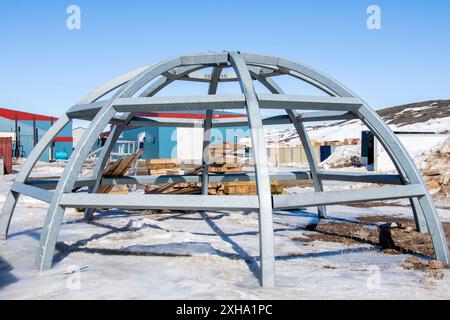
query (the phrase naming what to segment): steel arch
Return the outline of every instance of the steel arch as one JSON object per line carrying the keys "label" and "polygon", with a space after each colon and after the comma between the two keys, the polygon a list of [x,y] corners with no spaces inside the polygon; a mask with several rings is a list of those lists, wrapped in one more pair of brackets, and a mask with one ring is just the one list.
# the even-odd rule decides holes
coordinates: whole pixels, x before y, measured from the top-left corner
{"label": "steel arch", "polygon": [[[425,184],[410,156],[390,129],[367,104],[337,81],[310,67],[277,57],[239,52],[223,52],[189,55],[179,57],[136,69],[109,82],[90,93],[58,120],[38,144],[28,158],[9,192],[0,217],[0,235],[6,238],[14,208],[21,193],[46,201],[50,204],[42,231],[35,265],[41,270],[50,268],[60,227],[66,207],[86,207],[86,218],[91,218],[93,209],[106,206],[121,208],[148,208],[183,207],[200,210],[219,208],[233,210],[251,209],[259,211],[259,233],[261,265],[261,284],[265,287],[275,286],[275,262],[272,209],[294,207],[298,205],[318,206],[320,217],[326,217],[325,204],[342,203],[364,199],[410,198],[418,228],[423,231],[429,230],[437,258],[445,264],[449,263],[448,247],[439,217]],[[101,172],[120,133],[128,123],[136,122],[151,125],[164,125],[135,118],[134,113],[136,109],[187,110],[206,109],[206,116],[203,125],[205,134],[204,149],[209,145],[208,130],[215,125],[212,117],[214,108],[222,108],[228,104],[234,108],[242,106],[246,108],[253,146],[255,165],[255,176],[244,175],[232,179],[255,179],[257,186],[257,196],[217,197],[207,195],[208,176],[207,159],[203,159],[202,196],[174,196],[145,195],[128,197],[130,203],[123,197],[115,195],[102,195],[96,202],[90,197],[102,183],[121,183],[101,178]],[[350,116],[358,118],[373,132],[385,148],[399,172],[399,176],[362,176],[331,174],[320,170],[312,153],[309,139],[303,124],[308,118],[298,114],[296,109],[323,110],[308,119],[337,119]],[[294,125],[304,145],[310,167],[310,173],[287,175],[299,179],[306,176],[313,179],[316,192],[312,195],[292,196],[272,196],[270,190],[270,179],[263,130],[263,124],[289,123]],[[87,117],[92,121],[70,159],[53,193],[33,185],[27,179],[38,158],[57,134],[72,118],[78,116]],[[190,74],[206,67],[213,67],[212,75],[203,77],[211,83],[207,98],[200,96],[157,98],[152,96],[170,83],[179,80],[199,80],[188,78]],[[270,77],[285,73],[306,82],[320,89],[330,97],[291,96],[284,93]],[[350,193],[324,192],[322,184],[322,179],[337,179],[392,184],[397,186]],[[83,163],[98,137],[107,124],[113,124],[113,130],[97,162],[92,179],[84,180],[78,178]],[[222,81],[239,81],[243,95],[216,95],[217,85]],[[261,119],[260,108],[279,108],[287,111],[287,118]],[[273,96],[256,94],[252,80],[258,80],[272,92]],[[71,192],[77,184],[89,186],[89,194]],[[223,68],[233,68],[236,76],[221,78]],[[111,99],[99,100],[116,89],[118,90]],[[174,126],[194,125],[199,123],[180,123]],[[158,181],[148,176],[144,181]],[[161,79],[149,85],[159,75]],[[136,97],[140,90],[144,91]],[[208,96],[215,95],[214,99]]]}

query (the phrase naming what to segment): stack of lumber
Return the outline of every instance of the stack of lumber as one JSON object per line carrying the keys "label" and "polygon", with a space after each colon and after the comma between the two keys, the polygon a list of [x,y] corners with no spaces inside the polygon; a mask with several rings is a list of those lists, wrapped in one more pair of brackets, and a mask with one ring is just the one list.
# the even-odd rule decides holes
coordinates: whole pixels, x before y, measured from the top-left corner
{"label": "stack of lumber", "polygon": [[[213,195],[249,195],[256,194],[256,186],[255,182],[227,182],[223,183],[208,183],[208,194]],[[200,182],[196,182],[194,183],[169,183],[159,186],[146,186],[146,194],[200,194],[202,187]],[[282,194],[284,191],[283,187],[275,181],[271,181],[271,190],[273,194]],[[200,166],[186,173],[186,175],[194,175],[201,174],[203,166]]]}
{"label": "stack of lumber", "polygon": [[360,139],[355,139],[357,138],[349,139],[347,138],[342,141],[337,140],[327,141],[323,141],[311,140],[311,144],[313,147],[328,146],[333,146],[352,145],[356,145],[360,143]]}
{"label": "stack of lumber", "polygon": [[314,147],[319,147],[321,146],[321,142],[313,139],[312,141],[311,139],[311,146]]}
{"label": "stack of lumber", "polygon": [[360,143],[360,139],[358,139],[352,138],[354,139],[344,139],[344,145],[356,145]]}
{"label": "stack of lumber", "polygon": [[[208,183],[208,195],[257,195],[255,182],[228,182],[224,183]],[[151,189],[147,189],[147,193],[170,194],[201,194],[201,183],[175,183],[177,184],[172,184],[161,190]],[[285,189],[274,180],[271,184],[271,190],[272,194],[283,194]]]}
{"label": "stack of lumber", "polygon": [[179,159],[169,158],[167,159],[157,159],[139,160],[137,168],[137,175],[175,175],[180,174],[181,168],[181,162]]}
{"label": "stack of lumber", "polygon": [[[257,194],[256,189],[256,183],[254,182],[232,182],[230,183],[224,183],[224,194],[229,195],[253,195]],[[271,193],[274,194],[283,194],[284,192],[284,188],[280,185],[279,185],[277,181],[272,181],[271,184]]]}
{"label": "stack of lumber", "polygon": [[241,164],[233,163],[214,163],[210,165],[208,169],[210,173],[242,173],[243,169]]}
{"label": "stack of lumber", "polygon": [[[201,194],[201,183],[177,183],[169,186],[157,192],[161,194]],[[208,195],[225,195],[224,190],[225,188],[223,183],[208,183]],[[146,193],[156,193],[156,190],[150,190]]]}
{"label": "stack of lumber", "polygon": [[233,144],[226,142],[225,143],[215,144],[211,144],[209,147],[210,158],[213,162],[218,163],[237,164],[241,163],[245,161],[245,145],[241,144]]}
{"label": "stack of lumber", "polygon": [[[144,151],[140,151],[133,155],[123,158],[119,160],[110,161],[106,166],[103,171],[102,175],[105,177],[117,177],[126,175],[129,170],[138,160],[142,155]],[[102,185],[98,187],[97,193],[120,194],[128,194],[128,185]],[[82,212],[86,209],[80,208],[76,208],[77,211]]]}
{"label": "stack of lumber", "polygon": [[[227,182],[223,183],[208,183],[208,195],[257,195],[255,182]],[[149,188],[146,193],[156,194],[201,194],[201,183],[177,183],[166,186],[163,188]],[[271,184],[271,190],[272,194],[283,194],[285,189],[274,180]]]}
{"label": "stack of lumber", "polygon": [[[110,176],[115,177],[120,176],[124,176],[128,171],[138,160],[142,155],[144,151],[140,151],[133,155],[123,158],[119,160],[109,162],[103,171],[103,176]],[[101,185],[96,193],[108,193],[121,191],[118,193],[127,193],[128,191],[125,192],[125,188],[120,186],[106,185]]]}
{"label": "stack of lumber", "polygon": [[320,144],[323,146],[341,146],[345,144],[341,141],[335,140],[331,141],[324,141]]}
{"label": "stack of lumber", "polygon": [[[190,189],[189,192],[196,192],[196,190],[192,190],[191,188],[191,184],[189,183],[167,183],[160,186],[155,187],[153,186],[147,186],[145,190],[146,194],[170,193],[176,190],[174,189],[182,189],[182,187]],[[186,175],[195,175],[201,173],[203,166],[199,166],[190,171],[186,172]],[[176,187],[179,185],[181,187]]]}

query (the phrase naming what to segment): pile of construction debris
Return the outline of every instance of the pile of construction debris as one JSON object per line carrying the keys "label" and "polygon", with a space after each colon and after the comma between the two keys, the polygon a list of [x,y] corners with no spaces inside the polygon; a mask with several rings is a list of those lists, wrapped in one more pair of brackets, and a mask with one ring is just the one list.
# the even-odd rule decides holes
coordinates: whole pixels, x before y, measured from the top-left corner
{"label": "pile of construction debris", "polygon": [[419,161],[419,166],[422,172],[422,174],[428,183],[428,187],[432,193],[438,196],[449,197],[450,195],[450,137],[447,140],[421,155]]}

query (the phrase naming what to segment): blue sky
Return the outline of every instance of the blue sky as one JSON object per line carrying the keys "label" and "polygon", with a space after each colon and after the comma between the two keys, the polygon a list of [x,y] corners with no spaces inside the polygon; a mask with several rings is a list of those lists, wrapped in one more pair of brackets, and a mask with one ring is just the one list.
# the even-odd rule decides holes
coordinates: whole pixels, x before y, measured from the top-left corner
{"label": "blue sky", "polygon": [[[68,1],[42,0],[38,1],[0,0],[0,106],[58,116],[95,87],[116,76],[139,66],[184,53],[229,50],[248,51],[280,56],[310,65],[337,79],[368,102],[374,109],[422,100],[450,98],[450,1],[401,0],[391,1],[371,0],[297,1],[246,1],[170,0],[160,1],[76,0]],[[71,31],[66,28],[67,8],[71,3],[81,7],[82,30]],[[366,29],[367,7],[373,3],[381,7],[382,30],[370,30]]]}

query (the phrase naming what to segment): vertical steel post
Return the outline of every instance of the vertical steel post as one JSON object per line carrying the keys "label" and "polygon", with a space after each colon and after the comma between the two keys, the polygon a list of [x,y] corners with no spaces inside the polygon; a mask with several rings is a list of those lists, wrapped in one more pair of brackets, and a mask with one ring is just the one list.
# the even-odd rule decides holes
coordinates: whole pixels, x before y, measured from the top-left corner
{"label": "vertical steel post", "polygon": [[[203,135],[202,162],[203,166],[202,171],[202,195],[208,195],[209,175],[209,166],[210,162],[209,151],[209,146],[211,142],[211,131],[212,127],[213,111],[212,109],[208,109],[205,115]],[[222,71],[222,67],[218,66],[213,69],[211,76],[211,80],[208,91],[208,95],[212,95],[216,94],[219,80],[220,80],[220,75]]]}
{"label": "vertical steel post", "polygon": [[36,146],[37,142],[37,138],[36,125],[36,119],[34,115],[33,117],[33,147]]}
{"label": "vertical steel post", "polygon": [[236,73],[240,83],[242,91],[246,98],[246,106],[252,141],[252,146],[255,168],[256,183],[259,202],[259,234],[260,248],[261,270],[261,285],[264,287],[275,287],[275,265],[274,242],[273,220],[272,213],[272,201],[269,172],[266,147],[262,121],[258,101],[248,68],[242,57],[237,53],[229,53],[230,61]]}
{"label": "vertical steel post", "polygon": [[[294,110],[286,109],[286,111],[290,120],[294,126],[299,136],[301,141],[308,161],[311,174],[313,181],[315,192],[323,192],[323,184],[321,180],[318,175],[319,169],[317,161],[310,140],[303,123],[298,120],[298,113]],[[266,79],[261,77],[256,78],[270,91],[274,94],[284,94],[283,90],[278,85],[276,82],[269,78]],[[326,206],[317,206],[319,218],[327,218]]]}
{"label": "vertical steel post", "polygon": [[[89,188],[89,193],[96,193],[100,185],[104,169],[108,161],[110,155],[115,145],[123,130],[125,125],[114,125],[113,129],[111,130],[106,142],[96,162],[92,176],[95,180],[95,184]],[[92,220],[94,213],[95,209],[91,208],[85,209],[84,219],[88,221]]]}

